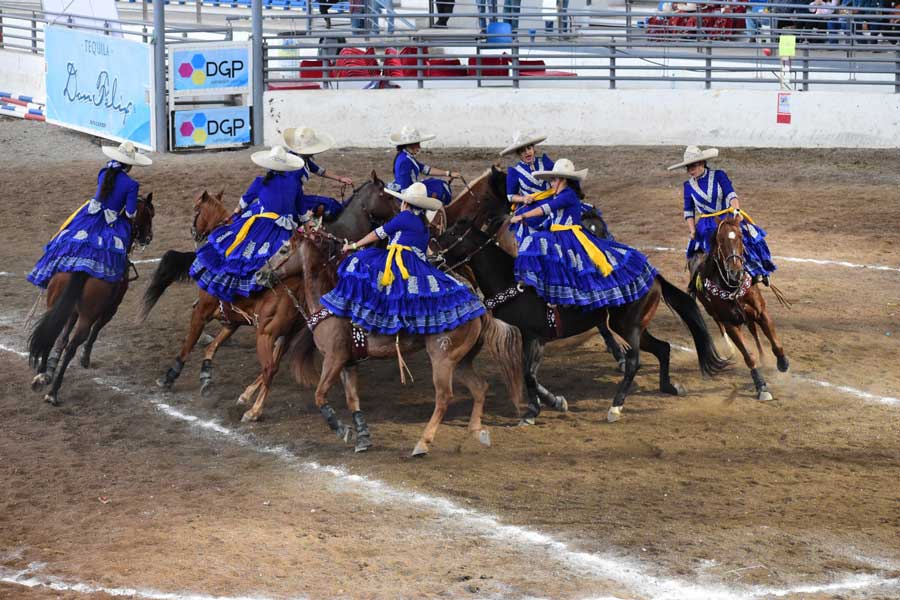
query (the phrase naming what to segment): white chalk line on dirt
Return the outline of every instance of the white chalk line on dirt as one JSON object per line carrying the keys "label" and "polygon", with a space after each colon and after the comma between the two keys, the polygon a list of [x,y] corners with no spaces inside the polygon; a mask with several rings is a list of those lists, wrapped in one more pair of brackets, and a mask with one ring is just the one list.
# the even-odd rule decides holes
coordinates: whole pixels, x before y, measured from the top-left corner
{"label": "white chalk line on dirt", "polygon": [[[550,557],[581,572],[587,572],[598,579],[616,582],[642,595],[659,600],[704,600],[711,598],[726,600],[747,600],[769,596],[786,596],[799,593],[813,593],[804,590],[875,589],[886,586],[900,585],[900,579],[879,577],[874,575],[842,575],[840,579],[827,584],[807,584],[797,587],[775,588],[749,587],[730,589],[719,583],[702,584],[651,575],[637,560],[615,555],[603,555],[569,549],[567,544],[541,532],[520,526],[504,524],[495,516],[460,506],[449,499],[419,492],[404,490],[365,476],[349,473],[344,467],[328,465],[302,459],[283,446],[269,446],[256,441],[252,436],[235,431],[216,422],[186,413],[162,400],[159,394],[148,395],[127,383],[118,383],[99,377],[92,380],[116,392],[146,399],[166,416],[186,423],[201,430],[213,433],[263,454],[272,455],[304,471],[329,474],[352,491],[371,501],[397,503],[420,507],[449,518],[452,525],[463,525],[484,537],[519,546],[529,546],[547,552]],[[25,353],[1,344],[0,349],[21,356]]]}
{"label": "white chalk line on dirt", "polygon": [[[894,267],[885,265],[867,264],[863,264],[846,261],[827,259],[802,258],[785,256],[773,255],[773,259],[779,261],[812,264],[823,266],[838,266],[853,269],[863,269],[879,271],[900,272],[900,267]],[[684,251],[673,247],[651,246],[639,246],[639,250],[648,251],[671,252],[682,252]]]}
{"label": "white chalk line on dirt", "polygon": [[25,569],[16,571],[0,568],[0,582],[30,588],[47,588],[55,591],[88,594],[102,593],[114,597],[137,598],[151,600],[272,600],[262,596],[216,596],[203,594],[163,592],[149,589],[116,587],[112,588],[79,582],[73,582],[60,578],[41,574],[44,565],[40,563],[32,563]]}
{"label": "white chalk line on dirt", "polygon": [[[882,396],[844,385],[835,384],[825,381],[816,379],[802,375],[790,373],[789,376],[796,381],[825,388],[833,389],[871,402],[889,406],[896,406],[900,405],[900,398],[892,396]],[[686,352],[695,353],[695,349],[678,344],[670,344],[672,348]]]}

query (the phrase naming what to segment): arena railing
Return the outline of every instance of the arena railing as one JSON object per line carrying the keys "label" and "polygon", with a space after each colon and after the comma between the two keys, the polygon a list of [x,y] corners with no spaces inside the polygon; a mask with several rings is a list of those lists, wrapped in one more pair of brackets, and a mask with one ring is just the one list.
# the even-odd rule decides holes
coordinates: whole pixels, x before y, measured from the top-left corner
{"label": "arena railing", "polygon": [[[90,16],[76,16],[27,7],[17,3],[0,3],[0,50],[12,50],[40,54],[44,53],[44,28],[48,25],[59,25],[90,32],[106,35],[120,34],[127,39],[134,39],[147,43],[153,39],[153,21],[126,19],[103,19]],[[166,45],[215,40],[232,40],[233,32],[229,26],[208,26],[192,24],[173,24],[167,26],[165,31]]]}
{"label": "arena railing", "polygon": [[[511,15],[502,11],[452,13],[453,22],[471,24],[469,28],[393,28],[387,15],[379,11],[331,17],[332,26],[328,29],[321,14],[264,14],[267,32],[264,48],[265,81],[270,88],[346,87],[352,85],[437,87],[483,85],[520,87],[551,81],[556,85],[578,85],[618,87],[722,87],[745,86],[798,89],[835,89],[840,86],[865,86],[900,94],[900,9],[836,7],[835,12],[818,14],[811,11],[834,9],[829,5],[718,0],[693,7],[676,4],[661,10],[639,10],[629,3],[623,10],[522,11],[513,16],[520,21],[545,22],[547,27],[498,33],[484,24],[510,21]],[[779,40],[784,36],[795,36],[797,54],[788,60],[779,58]],[[426,26],[440,16],[436,12],[403,12],[403,18]],[[237,30],[245,16],[228,17]],[[747,29],[746,17],[755,18],[758,28]]]}

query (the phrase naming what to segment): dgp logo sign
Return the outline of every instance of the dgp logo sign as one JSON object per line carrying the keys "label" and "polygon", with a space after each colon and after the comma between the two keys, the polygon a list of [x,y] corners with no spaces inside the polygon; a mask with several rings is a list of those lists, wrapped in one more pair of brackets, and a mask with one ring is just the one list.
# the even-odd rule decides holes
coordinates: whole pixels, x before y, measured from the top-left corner
{"label": "dgp logo sign", "polygon": [[250,144],[250,107],[227,107],[198,110],[176,111],[174,115],[174,148],[205,148],[231,146]]}
{"label": "dgp logo sign", "polygon": [[249,71],[250,67],[249,48],[244,44],[235,47],[191,48],[173,51],[172,64],[174,68],[173,86],[175,92],[186,91],[226,90],[232,93],[241,93],[240,88],[247,88],[249,80]]}

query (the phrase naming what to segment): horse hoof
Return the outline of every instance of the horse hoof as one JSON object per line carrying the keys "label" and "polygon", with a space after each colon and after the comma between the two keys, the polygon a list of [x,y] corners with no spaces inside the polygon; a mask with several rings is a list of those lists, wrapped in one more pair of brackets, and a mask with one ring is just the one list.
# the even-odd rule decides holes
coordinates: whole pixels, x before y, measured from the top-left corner
{"label": "horse hoof", "polygon": [[789,362],[786,356],[782,356],[777,358],[777,367],[780,372],[787,372],[789,368]]}
{"label": "horse hoof", "polygon": [[156,380],[156,385],[160,388],[167,391],[171,390],[173,382],[169,381],[164,377],[162,377]]}
{"label": "horse hoof", "polygon": [[565,397],[560,395],[556,397],[556,402],[554,406],[555,410],[565,413],[568,412],[568,405],[567,401]]}
{"label": "horse hoof", "polygon": [[363,436],[358,436],[356,444],[354,449],[355,453],[359,453],[367,451],[373,444],[370,437],[367,435]]}
{"label": "horse hoof", "polygon": [[82,357],[80,361],[81,366],[85,369],[89,369],[91,364],[91,362],[90,357]]}
{"label": "horse hoof", "polygon": [[49,377],[45,374],[37,374],[33,379],[31,383],[31,389],[35,392],[39,392],[43,387],[49,383]]}
{"label": "horse hoof", "polygon": [[491,447],[491,440],[490,431],[487,429],[483,429],[477,432],[477,439],[483,446],[487,447]]}
{"label": "horse hoof", "polygon": [[758,392],[757,399],[759,401],[770,401],[774,399],[773,395],[767,390],[763,390]]}
{"label": "horse hoof", "polygon": [[246,398],[242,395],[237,399],[236,404],[238,406],[242,406],[247,404],[249,400],[250,399]]}
{"label": "horse hoof", "polygon": [[620,373],[625,373],[626,367],[626,363],[625,359],[620,359],[618,362],[617,368]]}
{"label": "horse hoof", "polygon": [[535,425],[535,418],[533,417],[525,417],[521,419],[517,425],[517,427],[523,427]]}
{"label": "horse hoof", "polygon": [[349,427],[341,425],[336,432],[337,437],[342,440],[345,444],[349,444],[352,440],[353,434],[353,430]]}
{"label": "horse hoof", "polygon": [[258,416],[254,414],[250,411],[246,411],[242,416],[241,421],[244,422],[254,422],[258,420]]}
{"label": "horse hoof", "polygon": [[54,406],[59,406],[60,404],[58,397],[55,395],[47,394],[44,398],[45,401]]}
{"label": "horse hoof", "polygon": [[415,457],[426,456],[429,451],[427,444],[421,441],[419,441],[412,452],[411,456]]}
{"label": "horse hoof", "polygon": [[619,421],[622,417],[622,408],[619,406],[612,406],[608,412],[607,419],[609,423],[613,423]]}
{"label": "horse hoof", "polygon": [[200,390],[201,396],[206,397],[210,392],[213,384],[211,379],[206,379],[202,381]]}
{"label": "horse hoof", "polygon": [[660,391],[667,394],[677,396],[683,396],[687,394],[686,389],[680,384],[674,383],[676,384],[670,384],[666,387],[662,387]]}

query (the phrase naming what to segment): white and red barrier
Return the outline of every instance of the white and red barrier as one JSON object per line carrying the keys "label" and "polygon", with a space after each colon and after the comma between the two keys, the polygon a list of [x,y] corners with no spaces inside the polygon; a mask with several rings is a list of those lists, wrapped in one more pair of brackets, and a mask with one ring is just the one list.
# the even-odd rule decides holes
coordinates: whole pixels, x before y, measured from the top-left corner
{"label": "white and red barrier", "polygon": [[0,91],[0,115],[21,118],[26,120],[45,121],[44,103],[37,100],[31,96],[14,94],[9,92]]}

